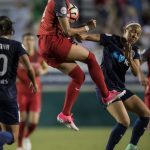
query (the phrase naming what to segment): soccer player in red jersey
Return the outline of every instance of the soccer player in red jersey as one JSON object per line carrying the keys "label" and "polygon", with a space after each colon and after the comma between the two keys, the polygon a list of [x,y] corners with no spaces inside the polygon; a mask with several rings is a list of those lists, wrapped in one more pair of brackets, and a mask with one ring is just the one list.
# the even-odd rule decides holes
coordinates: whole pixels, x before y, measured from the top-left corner
{"label": "soccer player in red jersey", "polygon": [[[149,48],[146,50],[145,51],[141,56],[142,62],[147,62],[148,68],[148,82],[149,80],[148,84],[149,83],[146,88],[145,90],[145,94],[144,101],[148,108],[150,109],[150,48]],[[148,129],[150,130],[150,123],[149,121]]]}
{"label": "soccer player in red jersey", "polygon": [[62,112],[57,116],[57,120],[61,123],[65,124],[69,128],[71,128],[77,131],[79,130],[74,123],[72,113],[71,115],[71,110],[78,95],[81,86],[84,81],[85,77],[84,73],[79,66],[75,61],[80,61],[87,64],[89,72],[93,81],[94,81],[102,94],[103,98],[107,102],[111,102],[125,93],[125,91],[121,92],[113,91],[108,91],[107,87],[105,83],[103,74],[99,66],[93,53],[89,51],[85,48],[77,44],[73,44],[69,38],[70,37],[74,36],[78,33],[83,33],[93,29],[96,27],[96,20],[90,20],[86,25],[81,27],[75,28],[70,27],[69,18],[68,20],[67,14],[69,14],[69,0],[49,0],[43,14],[39,29],[38,34],[39,41],[38,42],[40,55],[43,57],[47,64],[59,70],[67,75],[72,78],[72,79],[68,86],[66,93],[64,106]]}
{"label": "soccer player in red jersey", "polygon": [[23,36],[23,44],[29,56],[29,58],[34,69],[36,77],[36,83],[38,84],[39,90],[37,93],[33,93],[29,90],[29,86],[28,85],[29,81],[26,74],[26,70],[24,68],[20,63],[19,65],[17,74],[18,80],[17,86],[18,94],[18,101],[21,118],[20,126],[20,130],[18,140],[18,150],[22,150],[22,146],[24,150],[31,150],[31,143],[29,139],[29,137],[33,132],[35,129],[38,123],[40,114],[41,104],[41,86],[40,75],[41,75],[45,74],[48,70],[48,66],[47,65],[39,56],[36,50],[35,45],[35,35],[31,33],[25,33]]}

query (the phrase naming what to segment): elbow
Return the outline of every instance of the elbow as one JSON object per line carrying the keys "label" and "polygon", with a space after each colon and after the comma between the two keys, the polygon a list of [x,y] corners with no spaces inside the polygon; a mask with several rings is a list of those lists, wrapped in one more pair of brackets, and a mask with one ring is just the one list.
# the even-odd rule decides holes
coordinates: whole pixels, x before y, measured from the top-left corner
{"label": "elbow", "polygon": [[136,78],[138,74],[139,73],[135,72],[133,74]]}
{"label": "elbow", "polygon": [[75,34],[69,29],[65,31],[65,35],[71,37],[69,36],[73,36]]}
{"label": "elbow", "polygon": [[138,72],[133,70],[132,69],[132,73],[135,77],[138,76]]}

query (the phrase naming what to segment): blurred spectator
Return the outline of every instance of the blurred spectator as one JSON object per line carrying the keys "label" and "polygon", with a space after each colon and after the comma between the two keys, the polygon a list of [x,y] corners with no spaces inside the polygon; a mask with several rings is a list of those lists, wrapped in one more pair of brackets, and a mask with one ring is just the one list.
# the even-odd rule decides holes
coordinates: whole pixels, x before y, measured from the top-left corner
{"label": "blurred spectator", "polygon": [[112,31],[116,32],[113,30],[117,28],[114,27],[116,26],[115,22],[116,18],[116,13],[115,2],[112,0],[95,0],[95,4],[98,14],[98,24],[100,29],[100,33],[101,32],[111,33]]}

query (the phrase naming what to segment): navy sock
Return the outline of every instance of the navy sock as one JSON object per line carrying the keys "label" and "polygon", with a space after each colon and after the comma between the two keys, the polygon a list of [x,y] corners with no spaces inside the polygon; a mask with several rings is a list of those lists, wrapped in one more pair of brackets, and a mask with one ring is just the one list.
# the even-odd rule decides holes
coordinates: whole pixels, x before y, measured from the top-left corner
{"label": "navy sock", "polygon": [[2,145],[6,144],[10,144],[13,143],[14,139],[12,134],[10,132],[4,131],[2,132],[0,132],[0,144]]}
{"label": "navy sock", "polygon": [[139,117],[141,118],[137,119],[133,127],[132,135],[131,138],[130,143],[134,145],[138,145],[137,144],[140,138],[144,133],[146,129],[149,122],[149,117]]}
{"label": "navy sock", "polygon": [[0,150],[3,150],[3,144],[0,140]]}
{"label": "navy sock", "polygon": [[126,131],[127,127],[126,127],[123,125],[119,123],[113,128],[113,129],[109,138],[106,148],[106,150],[113,150],[115,146],[120,140]]}

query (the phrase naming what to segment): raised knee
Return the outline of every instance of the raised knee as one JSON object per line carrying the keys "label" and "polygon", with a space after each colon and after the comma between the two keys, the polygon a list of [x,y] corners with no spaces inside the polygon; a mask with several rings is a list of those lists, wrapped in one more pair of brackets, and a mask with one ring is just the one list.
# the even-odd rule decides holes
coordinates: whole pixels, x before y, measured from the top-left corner
{"label": "raised knee", "polygon": [[85,79],[85,74],[84,73],[79,66],[76,66],[72,72],[70,74],[70,78],[71,76],[73,80],[80,85],[82,85]]}
{"label": "raised knee", "polygon": [[97,60],[96,59],[95,55],[91,52],[90,53],[89,51],[88,60],[93,61]]}

